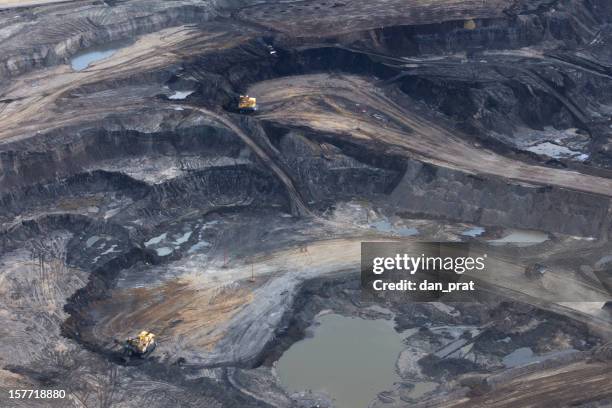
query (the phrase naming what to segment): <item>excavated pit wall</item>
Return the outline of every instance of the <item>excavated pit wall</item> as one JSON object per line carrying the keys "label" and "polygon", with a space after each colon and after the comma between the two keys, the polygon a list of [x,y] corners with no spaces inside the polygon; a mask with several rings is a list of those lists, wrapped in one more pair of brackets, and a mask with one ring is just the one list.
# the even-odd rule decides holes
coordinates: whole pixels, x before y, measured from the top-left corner
{"label": "excavated pit wall", "polygon": [[[32,184],[63,177],[83,171],[99,162],[111,159],[158,155],[175,155],[197,154],[203,157],[214,157],[223,156],[237,158],[244,146],[236,136],[223,127],[211,125],[202,125],[178,128],[165,132],[151,132],[141,131],[126,124],[121,124],[121,119],[112,117],[97,123],[88,123],[82,126],[51,131],[42,138],[38,137],[28,140],[3,145],[0,152],[0,185],[5,192]],[[179,123],[181,116],[170,118],[159,118],[167,123]]]}
{"label": "excavated pit wall", "polygon": [[389,205],[409,217],[424,216],[428,218],[443,219],[470,223],[478,225],[533,229],[579,236],[599,237],[606,233],[610,201],[608,197],[594,195],[552,187],[544,187],[510,184],[503,180],[466,174],[461,172],[409,160],[405,176],[390,196]]}
{"label": "excavated pit wall", "polygon": [[419,26],[397,26],[380,28],[361,34],[367,39],[360,39],[355,35],[347,36],[347,40],[353,40],[354,44],[369,48],[376,43],[376,51],[383,51],[390,55],[403,56],[436,55],[476,51],[486,49],[516,49],[533,45],[545,41],[560,41],[574,45],[582,44],[591,34],[582,25],[573,23],[575,18],[583,20],[591,18],[583,14],[587,9],[581,8],[582,14],[572,15],[570,11],[561,10],[544,14],[530,14],[514,15],[503,18],[480,19],[468,20],[474,23],[474,28],[466,28],[466,20],[453,21]]}
{"label": "excavated pit wall", "polygon": [[[331,204],[342,197],[381,195],[396,190],[392,198],[400,211],[408,215],[429,217],[488,225],[537,229],[568,234],[599,237],[603,234],[609,202],[608,198],[551,187],[533,187],[509,183],[487,176],[472,176],[455,170],[436,168],[413,161],[379,156],[370,149],[339,142],[330,135],[323,135],[310,132],[289,134],[292,129],[277,129],[264,123],[265,131],[259,128],[256,120],[244,120],[243,125],[263,147],[276,143],[276,147],[266,148],[294,180],[307,199]],[[144,134],[129,130],[101,130],[108,126],[104,120],[96,124],[88,124],[85,131],[76,128],[53,131],[51,139],[64,145],[58,150],[37,138],[3,146],[0,156],[4,188],[18,190],[30,184],[42,182],[52,175],[54,179],[65,177],[101,161],[119,156],[132,157],[154,154],[178,154],[193,152],[207,156],[221,155],[237,157],[242,146],[241,142],[225,128],[210,126],[176,129],[168,133]],[[397,70],[374,60],[362,53],[331,47],[324,47],[298,51],[282,50],[278,59],[263,59],[249,72],[245,58],[235,51],[227,51],[228,61],[209,65],[215,72],[222,72],[230,61],[233,68],[232,75],[227,76],[235,89],[245,88],[248,83],[263,78],[333,69],[387,78],[397,74]],[[328,144],[339,161],[331,162],[349,169],[343,174],[325,169],[327,160],[319,147],[313,148],[308,139]],[[206,100],[209,92],[213,92],[214,100],[225,98],[226,90],[201,88],[193,95],[196,101]],[[209,57],[185,65],[185,71],[206,65]],[[173,81],[172,76],[157,74],[167,81]],[[395,188],[407,168],[402,184]],[[255,43],[250,46],[257,50],[262,45]],[[109,128],[118,128],[113,119]]]}

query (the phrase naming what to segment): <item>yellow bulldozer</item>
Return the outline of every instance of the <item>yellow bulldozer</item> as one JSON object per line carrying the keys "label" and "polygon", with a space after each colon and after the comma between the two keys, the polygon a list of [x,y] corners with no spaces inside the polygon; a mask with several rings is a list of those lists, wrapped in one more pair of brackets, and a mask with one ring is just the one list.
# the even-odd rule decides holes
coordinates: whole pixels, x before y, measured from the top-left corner
{"label": "yellow bulldozer", "polygon": [[257,102],[256,98],[250,97],[247,95],[241,95],[239,96],[238,105],[238,110],[242,113],[249,113],[253,112],[257,110]]}
{"label": "yellow bulldozer", "polygon": [[135,337],[130,337],[124,342],[123,349],[124,356],[129,357],[134,356],[144,358],[153,352],[156,346],[155,337],[153,333],[143,330]]}

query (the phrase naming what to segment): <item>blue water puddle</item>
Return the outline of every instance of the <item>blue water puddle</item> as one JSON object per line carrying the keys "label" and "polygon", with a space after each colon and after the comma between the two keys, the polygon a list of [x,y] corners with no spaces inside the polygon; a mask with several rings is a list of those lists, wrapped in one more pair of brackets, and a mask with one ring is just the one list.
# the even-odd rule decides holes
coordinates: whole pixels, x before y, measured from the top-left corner
{"label": "blue water puddle", "polygon": [[209,242],[205,241],[199,241],[199,242],[195,244],[188,250],[188,254],[196,253],[197,252],[206,248],[210,247],[211,245]]}
{"label": "blue water puddle", "polygon": [[476,227],[472,228],[462,232],[461,235],[466,236],[472,237],[473,238],[477,237],[481,235],[485,232],[485,229],[482,227]]}
{"label": "blue water puddle", "polygon": [[150,239],[144,243],[146,247],[153,245],[157,245],[158,244],[167,238],[167,233],[163,233],[163,234],[157,236]]}
{"label": "blue water puddle", "polygon": [[505,356],[502,360],[502,363],[509,368],[540,362],[553,358],[576,352],[577,350],[573,349],[569,349],[547,353],[541,355],[537,355],[528,347],[522,347]]}
{"label": "blue water puddle", "polygon": [[175,100],[183,100],[187,98],[190,95],[196,91],[175,91],[173,95],[168,96],[168,99]]}
{"label": "blue water puddle", "polygon": [[158,256],[163,257],[163,256],[167,256],[173,252],[173,249],[169,247],[161,247],[163,248],[158,248],[155,250]]}
{"label": "blue water puddle", "polygon": [[396,226],[392,224],[387,220],[380,220],[370,224],[370,228],[372,228],[378,231],[388,233],[393,233],[404,237],[417,235],[419,233],[418,229],[412,227]]}
{"label": "blue water puddle", "polygon": [[502,245],[509,244],[521,247],[524,247],[534,245],[545,242],[549,239],[549,235],[544,232],[532,230],[514,229],[506,230],[507,234],[503,237],[498,239],[487,241],[493,245]]}
{"label": "blue water puddle", "polygon": [[110,57],[123,47],[131,44],[131,41],[123,40],[113,41],[103,44],[87,48],[76,53],[71,59],[71,65],[74,71],[79,71],[84,70],[93,63]]}
{"label": "blue water puddle", "polygon": [[175,245],[181,245],[186,242],[188,241],[192,234],[192,231],[187,231],[182,235],[180,236],[174,241]]}

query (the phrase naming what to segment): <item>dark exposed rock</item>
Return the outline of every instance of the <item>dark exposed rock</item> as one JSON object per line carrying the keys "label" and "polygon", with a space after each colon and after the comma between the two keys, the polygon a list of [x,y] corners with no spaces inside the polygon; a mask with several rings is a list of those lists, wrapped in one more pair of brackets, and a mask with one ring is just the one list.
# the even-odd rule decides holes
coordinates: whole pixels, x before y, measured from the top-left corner
{"label": "dark exposed rock", "polygon": [[[61,385],[58,378],[68,376],[74,394],[93,398],[84,405],[247,407],[332,406],[330,398],[314,393],[286,394],[273,373],[274,361],[294,343],[306,336],[316,315],[325,310],[368,318],[394,318],[396,330],[419,329],[405,341],[425,358],[400,373],[442,383],[435,397],[485,398],[533,370],[525,367],[491,376],[502,358],[522,346],[541,354],[571,348],[575,353],[540,364],[539,371],[584,362],[587,349],[593,361],[565,389],[545,394],[539,402],[561,405],[567,391],[585,386],[595,398],[609,390],[600,383],[609,355],[604,336],[589,325],[609,327],[604,313],[584,314],[571,306],[507,301],[508,292],[492,292],[486,301],[460,304],[387,304],[383,314],[359,298],[358,241],[399,238],[398,225],[421,240],[466,240],[464,222],[486,228],[486,236],[468,238],[484,245],[513,227],[546,232],[547,243],[529,248],[491,249],[490,256],[513,255],[530,276],[542,277],[543,263],[567,282],[577,278],[587,288],[592,268],[569,278],[562,269],[592,265],[605,276],[610,228],[612,107],[612,7],[607,0],[430,1],[420,0],[262,2],[229,0],[199,1],[108,0],[27,5],[0,10],[0,281],[16,289],[2,298],[0,362],[21,352],[29,358],[6,367],[30,388]],[[111,340],[145,327],[159,331],[160,347],[150,359],[122,366]],[[125,41],[118,53],[77,73],[66,64],[74,54],[117,40]],[[257,96],[261,109],[250,116],[235,114],[236,96],[280,83],[279,90]],[[380,390],[374,408],[409,398],[394,390]],[[470,350],[441,357],[434,352],[456,341]],[[451,160],[458,156],[492,159],[480,167]],[[104,398],[103,386],[113,388],[118,401]],[[43,337],[53,352],[38,352]]]}

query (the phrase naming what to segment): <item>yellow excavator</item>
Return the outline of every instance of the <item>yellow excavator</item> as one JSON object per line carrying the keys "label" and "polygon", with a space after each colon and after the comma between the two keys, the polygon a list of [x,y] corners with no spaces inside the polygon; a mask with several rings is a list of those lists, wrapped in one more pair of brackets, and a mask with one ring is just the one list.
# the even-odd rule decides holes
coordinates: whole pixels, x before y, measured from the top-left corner
{"label": "yellow excavator", "polygon": [[250,97],[247,95],[240,95],[239,97],[238,104],[238,108],[239,112],[244,113],[251,113],[257,110],[257,102],[256,98],[252,97]]}
{"label": "yellow excavator", "polygon": [[137,357],[144,358],[151,354],[156,347],[155,336],[153,333],[143,330],[135,337],[130,337],[124,342],[123,349],[124,356],[129,357],[135,356]]}

